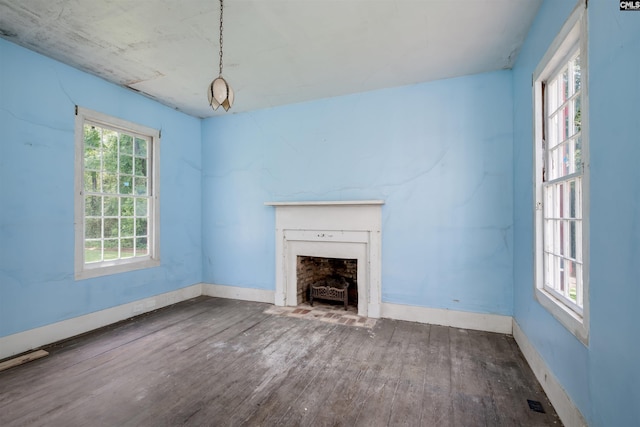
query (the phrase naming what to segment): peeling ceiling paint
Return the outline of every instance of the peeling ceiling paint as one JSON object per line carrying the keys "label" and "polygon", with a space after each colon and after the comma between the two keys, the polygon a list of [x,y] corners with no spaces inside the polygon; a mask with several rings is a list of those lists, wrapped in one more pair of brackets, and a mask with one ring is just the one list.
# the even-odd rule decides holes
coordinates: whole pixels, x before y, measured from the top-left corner
{"label": "peeling ceiling paint", "polygon": [[[226,0],[224,14],[224,75],[235,90],[236,100],[230,112],[241,112],[316,99],[511,68],[542,0]],[[0,0],[0,37],[115,83],[145,94],[167,105],[197,117],[207,117],[224,113],[212,111],[207,102],[206,88],[218,74],[218,36],[219,4],[217,0],[104,0]]]}

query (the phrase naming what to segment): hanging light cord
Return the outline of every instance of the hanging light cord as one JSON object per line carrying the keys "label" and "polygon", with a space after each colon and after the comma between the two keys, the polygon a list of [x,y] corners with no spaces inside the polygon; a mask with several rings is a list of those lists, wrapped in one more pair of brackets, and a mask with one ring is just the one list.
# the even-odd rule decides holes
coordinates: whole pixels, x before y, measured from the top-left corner
{"label": "hanging light cord", "polygon": [[223,0],[220,0],[220,22],[219,43],[220,47],[219,56],[219,73],[220,77],[222,75],[223,65]]}

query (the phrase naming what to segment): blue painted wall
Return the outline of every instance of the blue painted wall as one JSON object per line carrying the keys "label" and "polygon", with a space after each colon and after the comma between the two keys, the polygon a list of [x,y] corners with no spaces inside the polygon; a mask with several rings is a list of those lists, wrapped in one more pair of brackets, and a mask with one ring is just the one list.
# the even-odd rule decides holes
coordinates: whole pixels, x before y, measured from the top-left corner
{"label": "blue painted wall", "polygon": [[[274,211],[264,201],[383,199],[383,300],[388,302],[489,313],[512,315],[591,425],[640,425],[640,339],[640,278],[640,141],[640,12],[619,12],[617,1],[589,0],[591,192],[590,221],[591,247],[591,327],[588,347],[578,341],[533,299],[532,121],[531,73],[575,5],[575,0],[545,0],[512,72],[504,71],[213,118],[200,121],[0,39],[0,337],[204,281],[219,284],[274,290]],[[161,267],[84,281],[73,280],[73,209],[74,123],[73,108],[76,104],[162,130]]]}
{"label": "blue painted wall", "polygon": [[383,208],[382,297],[384,302],[507,315],[512,314],[512,84],[510,71],[486,74],[359,94],[241,114],[220,116],[203,121],[203,277],[205,282],[268,289],[275,289],[275,225],[273,208],[262,205],[267,201],[380,199],[386,202]]}
{"label": "blue painted wall", "polygon": [[590,217],[590,339],[587,347],[581,343],[533,300],[532,131],[531,74],[574,6],[576,0],[547,0],[541,8],[513,71],[514,103],[514,317],[590,424],[596,426],[623,426],[640,425],[640,343],[638,331],[640,324],[640,191],[640,150],[638,113],[640,109],[640,12],[620,12],[618,2],[604,0],[590,0],[588,10],[589,30],[590,152],[591,156]]}
{"label": "blue painted wall", "polygon": [[[191,285],[201,281],[201,134],[200,121],[141,96],[0,39],[0,337]],[[74,281],[74,105],[78,105],[161,130],[161,267],[82,281]]]}

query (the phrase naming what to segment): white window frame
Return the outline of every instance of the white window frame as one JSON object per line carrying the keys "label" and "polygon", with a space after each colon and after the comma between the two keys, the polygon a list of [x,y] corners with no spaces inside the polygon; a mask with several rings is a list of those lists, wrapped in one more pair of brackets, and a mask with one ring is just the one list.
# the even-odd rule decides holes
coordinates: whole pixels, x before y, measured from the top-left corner
{"label": "white window frame", "polygon": [[[91,110],[76,106],[75,131],[75,193],[74,204],[75,226],[75,279],[79,280],[159,266],[160,262],[159,226],[160,222],[159,176],[160,142],[160,131]],[[146,138],[151,142],[147,148],[150,154],[147,166],[149,171],[148,178],[149,204],[147,209],[148,217],[147,243],[148,255],[144,256],[86,263],[85,258],[85,212],[84,177],[84,128],[85,122],[111,129],[123,131]]]}
{"label": "white window frame", "polygon": [[[586,0],[580,0],[532,75],[534,107],[534,227],[535,232],[534,269],[535,299],[574,335],[584,343],[588,345],[589,333],[589,202],[589,150],[588,138],[589,134],[588,99],[588,56]],[[577,310],[544,287],[544,223],[543,172],[545,165],[545,149],[543,137],[543,128],[546,117],[543,94],[543,83],[552,78],[578,48],[580,52],[581,70],[581,106],[582,172],[582,253],[582,310]]]}

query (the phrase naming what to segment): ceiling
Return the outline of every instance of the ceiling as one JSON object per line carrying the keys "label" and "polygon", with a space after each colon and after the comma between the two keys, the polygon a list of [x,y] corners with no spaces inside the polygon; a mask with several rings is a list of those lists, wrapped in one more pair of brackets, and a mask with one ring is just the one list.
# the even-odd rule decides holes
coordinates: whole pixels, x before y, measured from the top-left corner
{"label": "ceiling", "polygon": [[[228,114],[384,88],[511,68],[542,0],[227,0],[224,5],[224,75],[235,91],[235,102]],[[221,107],[216,113],[209,107],[206,92],[208,85],[218,75],[219,2],[213,0],[0,0],[0,36],[27,48],[146,95],[176,109],[197,117],[225,114]]]}

